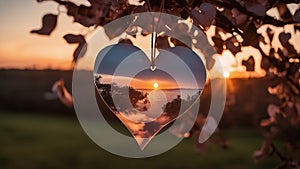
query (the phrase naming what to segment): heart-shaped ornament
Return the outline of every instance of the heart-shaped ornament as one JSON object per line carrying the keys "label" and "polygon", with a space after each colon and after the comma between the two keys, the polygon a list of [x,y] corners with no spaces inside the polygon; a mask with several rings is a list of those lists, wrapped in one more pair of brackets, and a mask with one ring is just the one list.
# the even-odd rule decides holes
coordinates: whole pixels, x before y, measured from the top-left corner
{"label": "heart-shaped ornament", "polygon": [[199,97],[205,84],[206,78],[206,70],[199,56],[189,48],[183,47],[175,47],[164,50],[160,50],[160,52],[156,59],[156,68],[154,71],[150,69],[150,62],[147,56],[141,49],[129,44],[118,44],[107,47],[100,51],[97,57],[94,69],[96,79],[95,83],[100,97],[105,104],[109,109],[109,113],[113,113],[126,127],[130,132],[142,150],[144,149],[154,136],[166,126],[189,111]]}

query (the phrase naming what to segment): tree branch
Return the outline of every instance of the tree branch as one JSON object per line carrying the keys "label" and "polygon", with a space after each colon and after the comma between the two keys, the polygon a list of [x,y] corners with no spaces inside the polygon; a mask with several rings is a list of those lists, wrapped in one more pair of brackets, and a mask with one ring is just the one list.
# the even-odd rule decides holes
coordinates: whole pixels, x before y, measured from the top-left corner
{"label": "tree branch", "polygon": [[68,1],[58,0],[54,0],[52,1],[56,2],[61,5],[67,5],[68,3]]}
{"label": "tree branch", "polygon": [[289,24],[296,24],[298,23],[294,21],[290,21],[286,22],[278,20],[270,16],[266,15],[261,19],[263,20],[263,24],[270,24],[277,27],[282,27]]}
{"label": "tree branch", "polygon": [[273,153],[274,153],[278,156],[281,161],[285,162],[289,159],[281,153],[274,144],[275,143],[270,143]]}
{"label": "tree branch", "polygon": [[286,4],[297,3],[295,4],[300,3],[300,0],[269,0],[269,5],[271,6],[267,9],[273,8],[271,7],[275,7],[281,4]]}
{"label": "tree branch", "polygon": [[[275,63],[278,63],[278,60],[275,58],[268,57],[263,51],[259,45],[257,48],[261,54],[262,56],[263,57],[269,60],[272,65],[278,68],[277,64]],[[285,78],[289,83],[289,84],[298,90],[299,93],[300,90],[300,86],[298,85],[290,78],[288,74],[287,75],[286,73]],[[298,94],[293,92],[295,91],[291,91],[295,94]]]}
{"label": "tree branch", "polygon": [[216,26],[223,28],[225,30],[230,33],[233,33],[233,31],[237,33],[243,38],[244,38],[244,35],[243,34],[236,26],[232,24],[232,22],[219,11],[217,9],[216,20]]}
{"label": "tree branch", "polygon": [[[207,0],[207,2],[211,3],[224,8],[232,10],[231,9],[235,8],[240,12],[249,16],[253,17],[254,19],[258,19],[263,21],[263,24],[270,24],[277,27],[282,27],[289,24],[294,24],[298,23],[294,21],[288,22],[281,21],[274,18],[266,14],[265,16],[258,16],[254,13],[249,11],[239,3],[236,1],[219,1]],[[272,3],[286,3],[284,4],[293,3],[297,3],[297,1],[300,1],[300,0],[286,0],[288,1],[283,0],[279,0],[275,2]]]}

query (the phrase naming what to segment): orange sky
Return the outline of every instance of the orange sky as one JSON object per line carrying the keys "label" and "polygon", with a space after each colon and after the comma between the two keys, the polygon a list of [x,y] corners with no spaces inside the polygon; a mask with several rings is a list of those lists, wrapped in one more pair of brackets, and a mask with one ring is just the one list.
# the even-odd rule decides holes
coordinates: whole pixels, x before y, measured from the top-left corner
{"label": "orange sky", "polygon": [[0,67],[13,68],[30,68],[34,66],[38,68],[57,68],[70,69],[72,58],[72,54],[77,45],[68,45],[62,37],[69,32],[80,33],[82,27],[78,24],[72,24],[72,19],[63,14],[59,18],[59,22],[57,27],[51,36],[41,36],[28,33],[33,29],[37,29],[41,27],[41,20],[43,15],[47,13],[57,13],[57,6],[52,2],[47,2],[39,4],[34,0],[9,0],[11,1],[0,0],[0,12],[1,16],[0,21],[1,25],[0,38],[1,45],[0,46]]}
{"label": "orange sky", "polygon": [[[35,0],[0,0],[0,21],[1,25],[0,38],[0,68],[31,68],[35,67],[41,69],[45,68],[64,69],[70,69],[71,67],[72,55],[77,45],[68,45],[62,37],[68,33],[73,33],[77,34],[86,32],[87,30],[76,23],[74,24],[72,18],[66,16],[66,14],[60,14],[57,27],[50,37],[30,34],[30,30],[40,28],[42,16],[47,13],[57,13],[57,7],[55,3],[51,2],[46,2],[38,4]],[[223,66],[226,71],[231,72],[231,77],[247,77],[249,73],[245,73],[245,68],[241,65],[241,61],[248,58],[252,54],[256,61],[256,72],[251,76],[259,76],[263,75],[263,71],[260,68],[259,63],[261,56],[255,49],[244,48],[242,53],[238,54],[237,60],[228,52],[224,52],[223,56],[219,57]],[[300,39],[299,33],[290,41],[295,42]],[[286,27],[284,31],[293,33],[292,27]],[[275,34],[274,39],[278,44],[278,34]],[[277,11],[273,11],[272,14],[276,17],[278,17]],[[295,45],[296,49],[300,52],[300,45]],[[297,6],[292,6],[292,13],[294,12]],[[75,0],[79,2],[87,3],[83,0]],[[259,30],[259,31],[263,32],[264,27]]]}
{"label": "orange sky", "polygon": [[176,89],[178,88],[178,84],[177,86],[176,82],[172,82],[168,80],[167,82],[167,80],[157,79],[153,79],[145,81],[146,80],[141,80],[133,78],[131,81],[130,86],[137,89],[154,89],[154,83],[156,83],[158,84],[158,88],[161,89]]}
{"label": "orange sky", "polygon": [[[127,84],[123,82],[126,81],[130,80],[129,86],[134,88],[137,89],[154,89],[153,85],[155,84],[153,83],[158,83],[159,86],[158,89],[177,89],[178,87],[176,81],[166,80],[159,78],[155,79],[143,80],[137,78],[133,78],[121,77],[114,76],[114,78],[116,78],[119,83],[119,85],[123,84]],[[112,83],[112,76],[110,75],[102,75],[101,82],[102,83]],[[189,88],[191,86],[186,85],[185,88]]]}

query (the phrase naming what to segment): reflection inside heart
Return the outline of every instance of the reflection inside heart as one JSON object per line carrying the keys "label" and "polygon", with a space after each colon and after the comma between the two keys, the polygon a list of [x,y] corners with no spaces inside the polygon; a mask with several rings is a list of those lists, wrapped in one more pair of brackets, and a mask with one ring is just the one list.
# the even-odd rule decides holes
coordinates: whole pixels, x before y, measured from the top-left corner
{"label": "reflection inside heart", "polygon": [[204,67],[200,58],[191,50],[187,48],[171,48],[165,51],[161,51],[157,59],[157,68],[153,72],[149,67],[150,63],[145,53],[135,46],[126,44],[118,44],[103,49],[98,55],[96,60],[94,73],[95,77],[95,83],[100,97],[111,112],[117,116],[119,120],[123,123],[130,132],[142,150],[143,150],[155,135],[164,127],[186,113],[190,109],[194,102],[198,99],[204,85],[206,76]]}
{"label": "reflection inside heart", "polygon": [[[180,97],[180,92],[179,88],[175,79],[174,79],[167,73],[158,69],[152,72],[149,68],[140,72],[135,76],[132,79],[129,86],[129,99],[131,103],[132,107],[123,111],[119,111],[124,117],[130,117],[127,119],[136,122],[149,122],[154,121],[158,118],[161,118],[161,116],[174,117],[178,116],[179,109],[171,112],[165,112],[165,108],[168,102],[172,101],[178,97]],[[121,102],[115,101],[116,104]],[[117,97],[113,97],[116,101]],[[180,101],[178,107],[180,109]],[[166,113],[170,113],[167,116]]]}

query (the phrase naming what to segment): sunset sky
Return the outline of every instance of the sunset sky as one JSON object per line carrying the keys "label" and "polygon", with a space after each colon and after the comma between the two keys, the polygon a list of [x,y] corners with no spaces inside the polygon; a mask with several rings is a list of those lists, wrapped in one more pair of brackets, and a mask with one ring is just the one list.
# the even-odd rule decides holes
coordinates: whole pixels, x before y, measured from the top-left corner
{"label": "sunset sky", "polygon": [[[63,14],[60,15],[58,21],[58,25],[51,36],[42,36],[28,33],[33,29],[39,29],[41,26],[41,21],[44,14],[50,13],[57,14],[57,7],[56,3],[50,2],[46,2],[38,4],[35,0],[0,0],[0,19],[1,23],[0,40],[1,44],[0,49],[0,68],[33,68],[33,67],[41,69],[45,68],[62,69],[70,69],[71,67],[72,55],[77,45],[68,45],[62,37],[67,33],[84,34],[88,30],[77,23],[73,23],[73,19]],[[245,76],[245,68],[241,65],[241,61],[248,58],[252,54],[257,62],[255,74],[262,75],[259,62],[261,57],[258,51],[248,48],[244,48],[242,53],[238,54],[236,61],[230,52],[224,52],[222,57],[219,57],[223,65],[225,70],[242,77]],[[300,39],[299,32],[291,41],[292,43]],[[285,31],[294,34],[294,32],[290,27],[286,27]],[[291,11],[293,14],[297,6],[291,5]],[[272,13],[273,16],[278,17],[278,13],[275,9]],[[274,39],[278,45],[278,34],[275,34]],[[79,2],[87,4],[86,0],[76,0],[79,4]],[[296,49],[300,52],[300,45],[295,45]],[[262,30],[266,28],[261,28]]]}
{"label": "sunset sky", "polygon": [[[150,70],[151,71],[145,70],[147,71],[143,71],[136,75],[131,81],[130,86],[134,87],[135,88],[141,88],[155,89],[159,88],[160,89],[178,89],[179,87],[175,79],[171,76],[168,74],[162,71],[155,71],[155,73],[154,73]],[[145,78],[146,77],[148,78]],[[155,86],[157,87],[154,87]]]}
{"label": "sunset sky", "polygon": [[[119,77],[115,77],[113,78],[118,78],[118,81],[122,82],[123,81],[128,80],[126,79],[130,80],[129,86],[134,88],[137,89],[157,89],[157,88],[161,90],[164,89],[175,89],[179,88],[178,85],[175,80],[170,78],[171,77],[162,76],[150,77],[146,79],[147,78],[142,78],[139,76],[137,76],[133,78]],[[111,83],[112,80],[112,76],[110,75],[102,75],[101,83]],[[191,87],[193,86],[188,86],[188,84],[186,84],[186,85],[182,87],[187,88]],[[154,86],[155,84],[159,86],[155,87]],[[123,83],[118,84],[121,85],[125,83]]]}
{"label": "sunset sky", "polygon": [[51,36],[42,36],[30,34],[31,29],[39,29],[41,26],[41,21],[44,14],[51,13],[57,14],[57,5],[52,2],[47,2],[38,4],[35,0],[9,0],[11,1],[1,0],[0,3],[0,12],[1,16],[0,19],[1,23],[0,40],[1,44],[0,49],[0,67],[11,68],[31,68],[35,65],[38,68],[56,68],[69,69],[71,66],[72,54],[76,46],[68,45],[62,37],[66,34],[72,32],[77,33],[81,31],[82,27],[78,24],[73,24],[72,19],[63,14],[59,18],[58,25]]}

